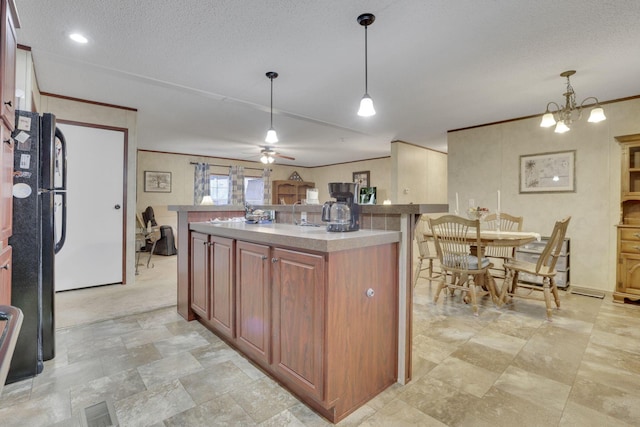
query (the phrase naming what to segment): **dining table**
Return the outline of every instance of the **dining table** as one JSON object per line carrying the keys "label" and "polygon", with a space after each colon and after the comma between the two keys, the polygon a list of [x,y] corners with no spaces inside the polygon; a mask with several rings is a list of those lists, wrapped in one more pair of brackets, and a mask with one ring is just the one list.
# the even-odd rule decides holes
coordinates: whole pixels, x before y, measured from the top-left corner
{"label": "dining table", "polygon": [[[480,228],[480,242],[483,247],[493,246],[504,247],[520,247],[532,242],[541,240],[541,236],[538,232],[520,231],[505,231],[490,229],[484,229]],[[486,280],[482,283],[482,287],[489,293],[494,303],[499,304],[499,296],[496,287],[495,279],[487,269]],[[471,228],[468,234],[468,242],[472,245],[471,252],[475,253],[474,245],[477,239],[475,228]],[[429,232],[424,236],[433,240],[433,234]]]}

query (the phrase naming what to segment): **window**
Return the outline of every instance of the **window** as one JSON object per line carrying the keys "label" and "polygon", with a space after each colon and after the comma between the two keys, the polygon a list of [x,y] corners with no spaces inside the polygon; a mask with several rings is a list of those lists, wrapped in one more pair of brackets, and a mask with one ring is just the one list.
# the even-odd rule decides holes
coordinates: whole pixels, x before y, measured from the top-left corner
{"label": "window", "polygon": [[[211,175],[210,176],[210,193],[215,205],[225,205],[229,204],[229,191],[230,183],[228,175]],[[264,190],[263,179],[254,177],[244,177],[244,188],[245,200],[247,203],[260,205],[263,204]]]}
{"label": "window", "polygon": [[264,195],[264,187],[262,178],[246,177],[245,178],[244,186],[245,190],[245,201],[250,204],[259,205],[263,205]]}
{"label": "window", "polygon": [[228,175],[210,175],[210,194],[213,200],[215,205],[225,205],[229,203],[229,179]]}

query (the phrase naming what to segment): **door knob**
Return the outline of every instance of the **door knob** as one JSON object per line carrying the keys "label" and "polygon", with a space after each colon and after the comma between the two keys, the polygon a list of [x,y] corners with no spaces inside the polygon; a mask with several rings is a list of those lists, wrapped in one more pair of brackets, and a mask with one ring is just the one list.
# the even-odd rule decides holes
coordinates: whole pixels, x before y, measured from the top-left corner
{"label": "door knob", "polygon": [[4,104],[10,107],[12,107],[12,102],[10,99],[9,101],[5,101]]}
{"label": "door knob", "polygon": [[117,210],[118,210],[122,207],[118,204],[117,204],[113,207]]}

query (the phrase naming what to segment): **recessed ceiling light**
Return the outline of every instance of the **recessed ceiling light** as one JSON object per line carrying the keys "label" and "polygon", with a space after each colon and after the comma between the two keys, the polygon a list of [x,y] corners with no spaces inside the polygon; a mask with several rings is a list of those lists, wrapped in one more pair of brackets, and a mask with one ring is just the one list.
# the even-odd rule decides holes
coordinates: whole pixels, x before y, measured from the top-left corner
{"label": "recessed ceiling light", "polygon": [[74,33],[69,36],[73,41],[74,41],[78,43],[84,44],[88,43],[88,39],[82,35],[78,33]]}

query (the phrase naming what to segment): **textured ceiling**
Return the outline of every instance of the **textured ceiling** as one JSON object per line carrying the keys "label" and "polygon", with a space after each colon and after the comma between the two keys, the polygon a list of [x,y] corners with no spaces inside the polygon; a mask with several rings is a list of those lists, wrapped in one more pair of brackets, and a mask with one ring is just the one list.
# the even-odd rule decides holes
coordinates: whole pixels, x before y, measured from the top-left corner
{"label": "textured ceiling", "polygon": [[[571,81],[579,100],[594,95],[602,101],[640,95],[640,0],[563,0],[353,0],[117,0],[98,1],[76,0],[16,0],[21,25],[17,42],[32,48],[38,81],[41,91],[138,109],[138,146],[143,149],[257,160],[269,123],[270,86],[266,71],[277,71],[280,75],[274,82],[274,125],[280,138],[276,150],[297,160],[293,162],[279,159],[278,163],[315,166],[390,155],[390,140],[400,140],[446,152],[446,130],[455,129],[542,113],[548,101],[562,102],[565,82],[558,74],[571,68],[578,71]],[[355,114],[364,91],[364,31],[355,18],[364,11],[376,14],[376,21],[368,29],[369,55],[369,90],[378,115],[364,119]],[[69,32],[82,32],[90,39],[88,45],[77,45],[68,39]]]}

